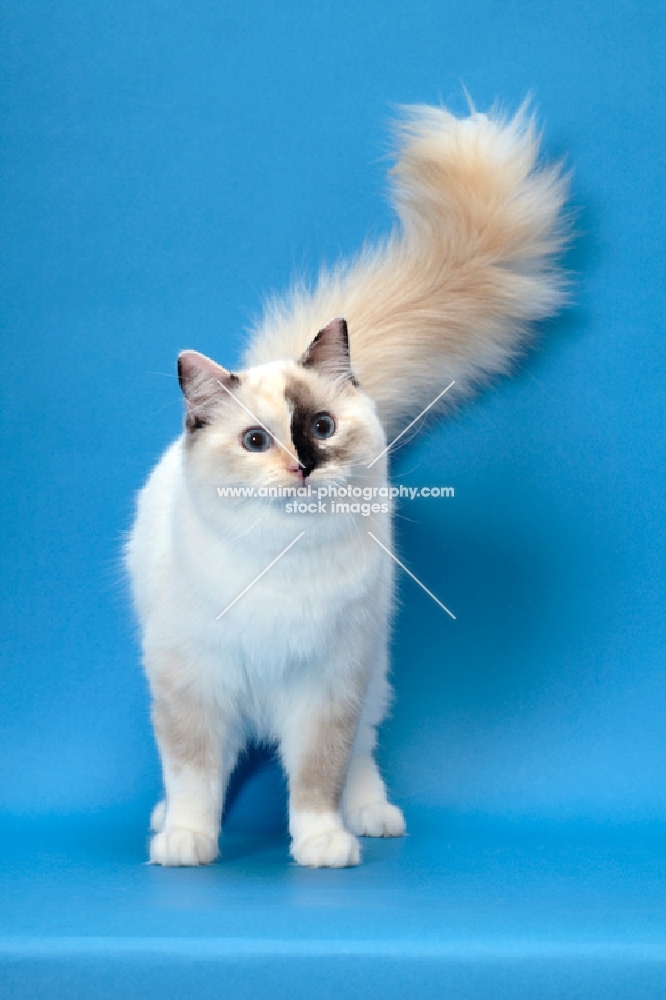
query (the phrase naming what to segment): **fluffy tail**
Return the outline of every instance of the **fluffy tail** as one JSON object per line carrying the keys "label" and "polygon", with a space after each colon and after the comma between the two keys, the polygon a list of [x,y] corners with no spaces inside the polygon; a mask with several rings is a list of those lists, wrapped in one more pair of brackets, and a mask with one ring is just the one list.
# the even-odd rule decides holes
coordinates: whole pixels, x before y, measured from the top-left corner
{"label": "fluffy tail", "polygon": [[460,120],[442,108],[419,106],[408,108],[397,130],[400,156],[392,172],[394,201],[400,224],[381,246],[364,250],[353,262],[321,274],[314,292],[298,287],[289,298],[272,302],[250,345],[247,361],[252,364],[301,355],[318,329],[334,315],[343,315],[348,321],[352,366],[364,390],[374,399],[388,435],[396,432],[433,400],[453,379],[456,383],[442,401],[454,402],[494,375],[505,372],[528,341],[530,324],[553,313],[563,301],[563,276],[554,263],[565,237],[562,213],[568,185],[560,166],[537,166],[539,144],[533,119],[523,107],[513,119],[476,113]]}

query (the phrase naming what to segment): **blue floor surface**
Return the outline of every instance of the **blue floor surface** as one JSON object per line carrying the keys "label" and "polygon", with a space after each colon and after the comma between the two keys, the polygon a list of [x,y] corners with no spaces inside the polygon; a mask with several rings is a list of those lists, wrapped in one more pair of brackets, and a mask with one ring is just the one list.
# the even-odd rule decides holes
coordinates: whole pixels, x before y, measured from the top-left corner
{"label": "blue floor surface", "polygon": [[224,834],[219,863],[202,869],[164,869],[145,865],[145,835],[137,819],[95,818],[5,824],[1,845],[3,860],[0,911],[0,988],[2,997],[41,998],[265,997],[277,1000],[288,997],[411,996],[467,1000],[518,998],[525,1000],[666,998],[666,829],[662,826],[624,827],[503,823],[424,814],[412,821],[412,835],[400,841],[364,841],[364,864],[356,870],[308,871],[289,863],[287,840],[278,834]]}

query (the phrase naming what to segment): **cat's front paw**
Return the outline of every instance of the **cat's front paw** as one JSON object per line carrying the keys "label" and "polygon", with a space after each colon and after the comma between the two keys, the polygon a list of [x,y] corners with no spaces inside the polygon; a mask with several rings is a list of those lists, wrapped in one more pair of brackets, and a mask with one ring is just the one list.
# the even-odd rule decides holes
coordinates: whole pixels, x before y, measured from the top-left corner
{"label": "cat's front paw", "polygon": [[368,804],[345,814],[345,822],[350,831],[359,836],[378,837],[399,837],[404,835],[406,830],[405,820],[402,811],[397,807],[386,801],[381,801]]}
{"label": "cat's front paw", "polygon": [[291,853],[297,863],[301,865],[314,868],[325,867],[339,868],[354,866],[360,864],[360,845],[354,836],[341,829],[334,829],[303,838],[297,842],[292,843]]}
{"label": "cat's front paw", "polygon": [[207,864],[213,861],[218,855],[218,847],[216,839],[202,833],[180,827],[171,827],[156,833],[151,840],[150,849],[150,863],[168,866],[193,866]]}

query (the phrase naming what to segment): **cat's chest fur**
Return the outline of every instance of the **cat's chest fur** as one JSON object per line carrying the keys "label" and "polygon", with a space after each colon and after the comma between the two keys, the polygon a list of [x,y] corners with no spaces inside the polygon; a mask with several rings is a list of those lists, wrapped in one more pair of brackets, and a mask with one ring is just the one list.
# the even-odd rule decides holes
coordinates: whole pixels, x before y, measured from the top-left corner
{"label": "cat's chest fur", "polygon": [[272,682],[307,671],[309,664],[325,660],[327,651],[366,633],[369,621],[385,619],[390,596],[392,574],[390,561],[368,532],[390,545],[390,513],[366,517],[334,512],[329,501],[321,513],[286,515],[284,501],[257,506],[222,503],[211,490],[208,507],[191,503],[178,446],[174,446],[155,470],[140,499],[139,518],[151,523],[153,558],[143,564],[143,590],[152,597],[147,604],[147,634],[169,632],[169,642],[183,650],[193,674],[230,681],[234,675]]}

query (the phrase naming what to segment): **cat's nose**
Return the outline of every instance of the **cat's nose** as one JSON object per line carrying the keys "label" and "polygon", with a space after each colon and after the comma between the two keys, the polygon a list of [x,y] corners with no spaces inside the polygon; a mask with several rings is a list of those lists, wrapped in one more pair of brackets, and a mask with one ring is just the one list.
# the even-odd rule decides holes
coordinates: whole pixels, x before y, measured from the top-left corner
{"label": "cat's nose", "polygon": [[303,469],[300,464],[296,462],[291,462],[287,467],[287,472],[292,473],[297,474],[302,484],[304,481]]}

